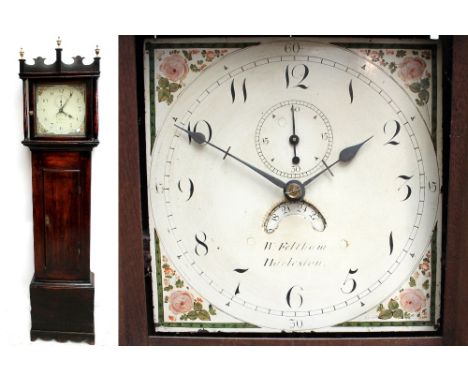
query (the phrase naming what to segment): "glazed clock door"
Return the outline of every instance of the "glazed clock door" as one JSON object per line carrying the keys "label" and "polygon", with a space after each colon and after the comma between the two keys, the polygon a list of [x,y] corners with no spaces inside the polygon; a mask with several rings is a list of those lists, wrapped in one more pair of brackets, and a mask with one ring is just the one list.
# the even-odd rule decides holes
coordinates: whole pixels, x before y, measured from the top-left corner
{"label": "glazed clock door", "polygon": [[[34,206],[34,215],[36,219],[36,253],[41,254],[37,256],[36,273],[36,279],[63,280],[89,280],[89,269],[87,265],[88,249],[83,245],[86,241],[85,235],[89,224],[89,212],[81,191],[85,186],[87,166],[83,160],[83,153],[72,152],[59,154],[41,153],[33,153],[33,178],[37,185]],[[37,233],[40,232],[44,232],[43,236]]]}

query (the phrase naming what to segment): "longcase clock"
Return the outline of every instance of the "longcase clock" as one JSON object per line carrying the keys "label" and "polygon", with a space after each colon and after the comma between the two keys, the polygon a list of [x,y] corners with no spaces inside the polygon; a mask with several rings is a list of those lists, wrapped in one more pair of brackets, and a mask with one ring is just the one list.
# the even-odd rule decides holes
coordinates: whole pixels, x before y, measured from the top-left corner
{"label": "longcase clock", "polygon": [[85,65],[81,56],[76,56],[71,64],[62,63],[62,48],[60,38],[57,42],[55,63],[47,65],[42,57],[35,58],[32,65],[27,64],[24,58],[24,51],[20,53],[20,77],[23,81],[24,115],[24,139],[22,143],[31,150],[35,273],[30,285],[31,309],[31,340],[44,339],[83,341],[94,344],[94,276],[90,269],[90,236],[91,152],[98,144],[97,83],[100,73],[99,49],[96,47],[96,56],[91,64]]}

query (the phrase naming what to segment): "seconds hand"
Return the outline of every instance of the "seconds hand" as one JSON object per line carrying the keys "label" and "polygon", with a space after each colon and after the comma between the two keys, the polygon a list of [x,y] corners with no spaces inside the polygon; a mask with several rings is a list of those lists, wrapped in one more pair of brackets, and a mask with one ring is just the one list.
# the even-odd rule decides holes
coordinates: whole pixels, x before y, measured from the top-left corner
{"label": "seconds hand", "polygon": [[230,153],[229,154],[229,149],[225,150],[210,142],[206,140],[206,138],[204,134],[197,132],[188,130],[180,126],[176,125],[174,126],[185,132],[199,145],[206,144],[222,152],[226,155],[238,161],[249,168],[269,181],[278,187],[284,190],[286,183],[275,177],[265,172],[250,164]]}
{"label": "seconds hand", "polygon": [[294,155],[292,159],[292,163],[294,164],[298,164],[300,162],[300,158],[297,156],[296,151],[296,147],[299,142],[299,138],[297,134],[296,136],[295,122],[294,105],[292,105],[291,108],[292,118],[292,122],[293,134],[289,137],[289,141],[293,146]]}

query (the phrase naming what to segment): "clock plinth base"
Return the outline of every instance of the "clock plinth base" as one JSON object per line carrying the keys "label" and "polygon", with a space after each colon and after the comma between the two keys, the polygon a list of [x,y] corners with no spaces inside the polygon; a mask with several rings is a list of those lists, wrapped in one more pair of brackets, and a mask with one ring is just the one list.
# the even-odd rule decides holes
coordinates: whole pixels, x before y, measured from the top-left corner
{"label": "clock plinth base", "polygon": [[90,282],[79,282],[75,281],[69,282],[40,281],[33,279],[30,285],[31,309],[31,318],[32,322],[31,335],[32,342],[37,339],[54,340],[61,342],[70,341],[79,342],[84,341],[90,344],[94,344],[94,319],[93,315],[94,301],[94,278],[92,273]]}

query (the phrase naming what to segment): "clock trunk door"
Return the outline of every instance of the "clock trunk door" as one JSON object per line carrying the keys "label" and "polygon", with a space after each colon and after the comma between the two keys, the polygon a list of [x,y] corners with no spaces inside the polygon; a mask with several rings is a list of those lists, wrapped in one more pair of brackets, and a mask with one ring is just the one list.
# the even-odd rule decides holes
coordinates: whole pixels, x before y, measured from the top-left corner
{"label": "clock trunk door", "polygon": [[81,165],[81,157],[83,153],[73,152],[71,153],[38,153],[37,164],[33,176],[38,185],[36,198],[40,199],[39,203],[35,204],[35,221],[37,228],[35,234],[38,239],[35,250],[39,255],[36,262],[36,278],[43,278],[59,280],[66,280],[87,279],[89,275],[86,258],[88,254],[88,248],[84,248],[83,227],[89,223],[89,211],[86,211],[83,195],[86,168]]}

